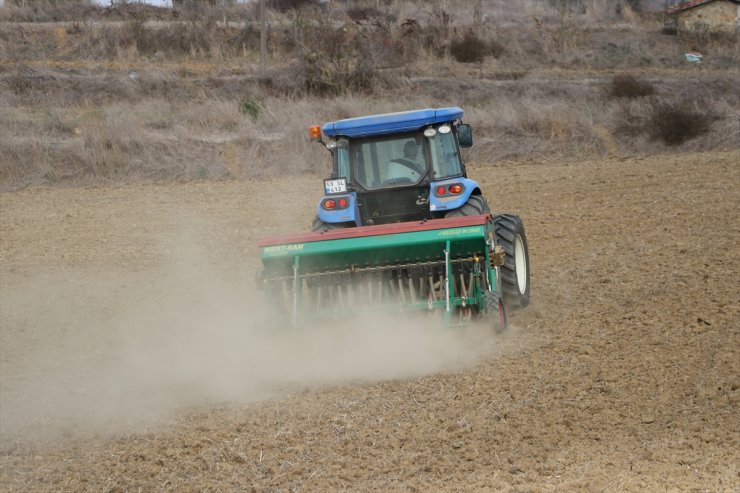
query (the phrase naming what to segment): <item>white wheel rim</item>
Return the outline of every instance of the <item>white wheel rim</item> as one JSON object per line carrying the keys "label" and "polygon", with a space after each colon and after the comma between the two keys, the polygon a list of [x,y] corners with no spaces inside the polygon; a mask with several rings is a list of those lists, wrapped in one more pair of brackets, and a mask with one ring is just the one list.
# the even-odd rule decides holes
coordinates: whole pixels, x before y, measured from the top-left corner
{"label": "white wheel rim", "polygon": [[514,249],[515,257],[515,263],[518,289],[521,295],[526,292],[527,276],[527,263],[526,254],[521,236],[517,235],[515,239]]}

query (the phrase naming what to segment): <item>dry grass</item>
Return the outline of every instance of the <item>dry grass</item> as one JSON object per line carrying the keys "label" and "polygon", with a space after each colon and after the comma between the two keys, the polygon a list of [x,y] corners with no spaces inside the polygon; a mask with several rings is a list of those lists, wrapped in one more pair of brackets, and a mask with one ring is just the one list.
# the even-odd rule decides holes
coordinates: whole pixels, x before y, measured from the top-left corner
{"label": "dry grass", "polygon": [[[462,104],[476,134],[476,145],[467,155],[470,162],[488,164],[503,159],[541,159],[611,155],[652,154],[677,147],[693,150],[739,147],[737,123],[740,119],[740,100],[730,91],[724,92],[734,80],[715,80],[715,98],[691,98],[702,84],[681,80],[662,83],[666,91],[680,96],[649,95],[648,102],[625,99],[606,99],[607,81],[595,84],[532,81],[526,78],[509,82],[471,80],[446,100],[434,93],[447,91],[443,85],[417,86],[405,96],[393,99],[363,96],[307,97],[288,99],[264,89],[254,91],[246,100],[260,110],[252,115],[244,111],[245,98],[212,96],[197,101],[152,97],[141,100],[58,106],[49,103],[42,112],[32,106],[18,105],[5,98],[0,129],[6,137],[0,143],[5,158],[0,169],[0,182],[5,190],[40,184],[81,184],[163,180],[238,179],[308,172],[328,172],[328,155],[319,146],[308,143],[305,130],[308,125],[339,118],[447,104]],[[692,110],[666,119],[666,108],[687,108]],[[679,123],[689,121],[695,131],[678,132]]]}
{"label": "dry grass", "polygon": [[[482,164],[507,159],[647,154],[669,150],[738,147],[740,103],[736,90],[740,57],[737,37],[702,37],[709,54],[701,68],[687,67],[682,55],[689,40],[660,34],[657,23],[637,16],[620,2],[581,1],[577,10],[564,3],[534,0],[478,2],[474,0],[415,2],[400,0],[270,10],[266,77],[259,76],[259,31],[255,6],[221,4],[215,8],[191,7],[176,11],[130,5],[106,9],[71,0],[50,5],[7,5],[0,9],[0,21],[76,19],[65,23],[0,24],[0,149],[6,157],[0,165],[0,187],[10,189],[39,184],[119,183],[135,180],[181,180],[245,178],[326,168],[326,153],[306,142],[303,131],[308,124],[346,117],[423,107],[458,105],[466,108],[466,119],[476,127],[476,147],[467,154],[471,161]],[[658,129],[663,109],[688,107],[704,126],[677,139]]]}
{"label": "dry grass", "polygon": [[52,109],[43,115],[21,107],[5,113],[0,126],[7,137],[0,142],[1,151],[6,157],[0,169],[0,182],[5,189],[42,184],[72,184],[117,183],[143,180],[147,181],[246,178],[319,170],[327,155],[319,147],[307,145],[305,127],[308,122],[319,122],[330,118],[329,113],[320,111],[321,101],[301,99],[286,105],[282,98],[271,98],[259,103],[262,109],[257,120],[243,114],[237,101],[212,99],[184,104],[158,99],[148,99],[134,103],[124,102],[105,105],[86,105]]}

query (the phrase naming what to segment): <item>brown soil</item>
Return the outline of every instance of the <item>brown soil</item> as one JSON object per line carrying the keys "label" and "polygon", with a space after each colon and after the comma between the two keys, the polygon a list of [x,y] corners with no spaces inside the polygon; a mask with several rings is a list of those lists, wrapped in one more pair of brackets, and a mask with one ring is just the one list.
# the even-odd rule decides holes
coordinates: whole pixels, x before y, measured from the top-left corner
{"label": "brown soil", "polygon": [[346,320],[312,334],[262,331],[264,311],[252,288],[258,236],[306,229],[321,189],[318,176],[279,181],[203,183],[80,189],[36,189],[0,195],[0,336],[0,489],[7,491],[477,490],[730,491],[740,490],[740,248],[740,151],[638,159],[503,165],[469,170],[481,183],[495,209],[520,213],[527,227],[532,263],[533,305],[513,317],[513,329],[501,336],[403,326],[378,326]]}

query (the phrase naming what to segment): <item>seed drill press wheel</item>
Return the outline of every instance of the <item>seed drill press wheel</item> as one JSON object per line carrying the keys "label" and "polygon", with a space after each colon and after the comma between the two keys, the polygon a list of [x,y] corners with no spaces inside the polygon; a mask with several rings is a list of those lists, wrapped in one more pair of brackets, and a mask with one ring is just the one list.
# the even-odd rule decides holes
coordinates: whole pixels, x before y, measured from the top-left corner
{"label": "seed drill press wheel", "polygon": [[495,332],[500,333],[504,332],[508,326],[508,321],[504,304],[500,296],[494,292],[488,291],[486,294],[486,314]]}

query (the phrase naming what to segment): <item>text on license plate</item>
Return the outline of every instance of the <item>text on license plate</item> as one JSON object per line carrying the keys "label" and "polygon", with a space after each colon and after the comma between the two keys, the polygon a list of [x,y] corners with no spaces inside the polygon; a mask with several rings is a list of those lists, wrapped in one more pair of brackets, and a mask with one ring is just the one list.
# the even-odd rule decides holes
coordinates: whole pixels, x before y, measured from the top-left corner
{"label": "text on license plate", "polygon": [[330,194],[343,193],[347,191],[346,179],[341,179],[325,180],[325,193]]}

